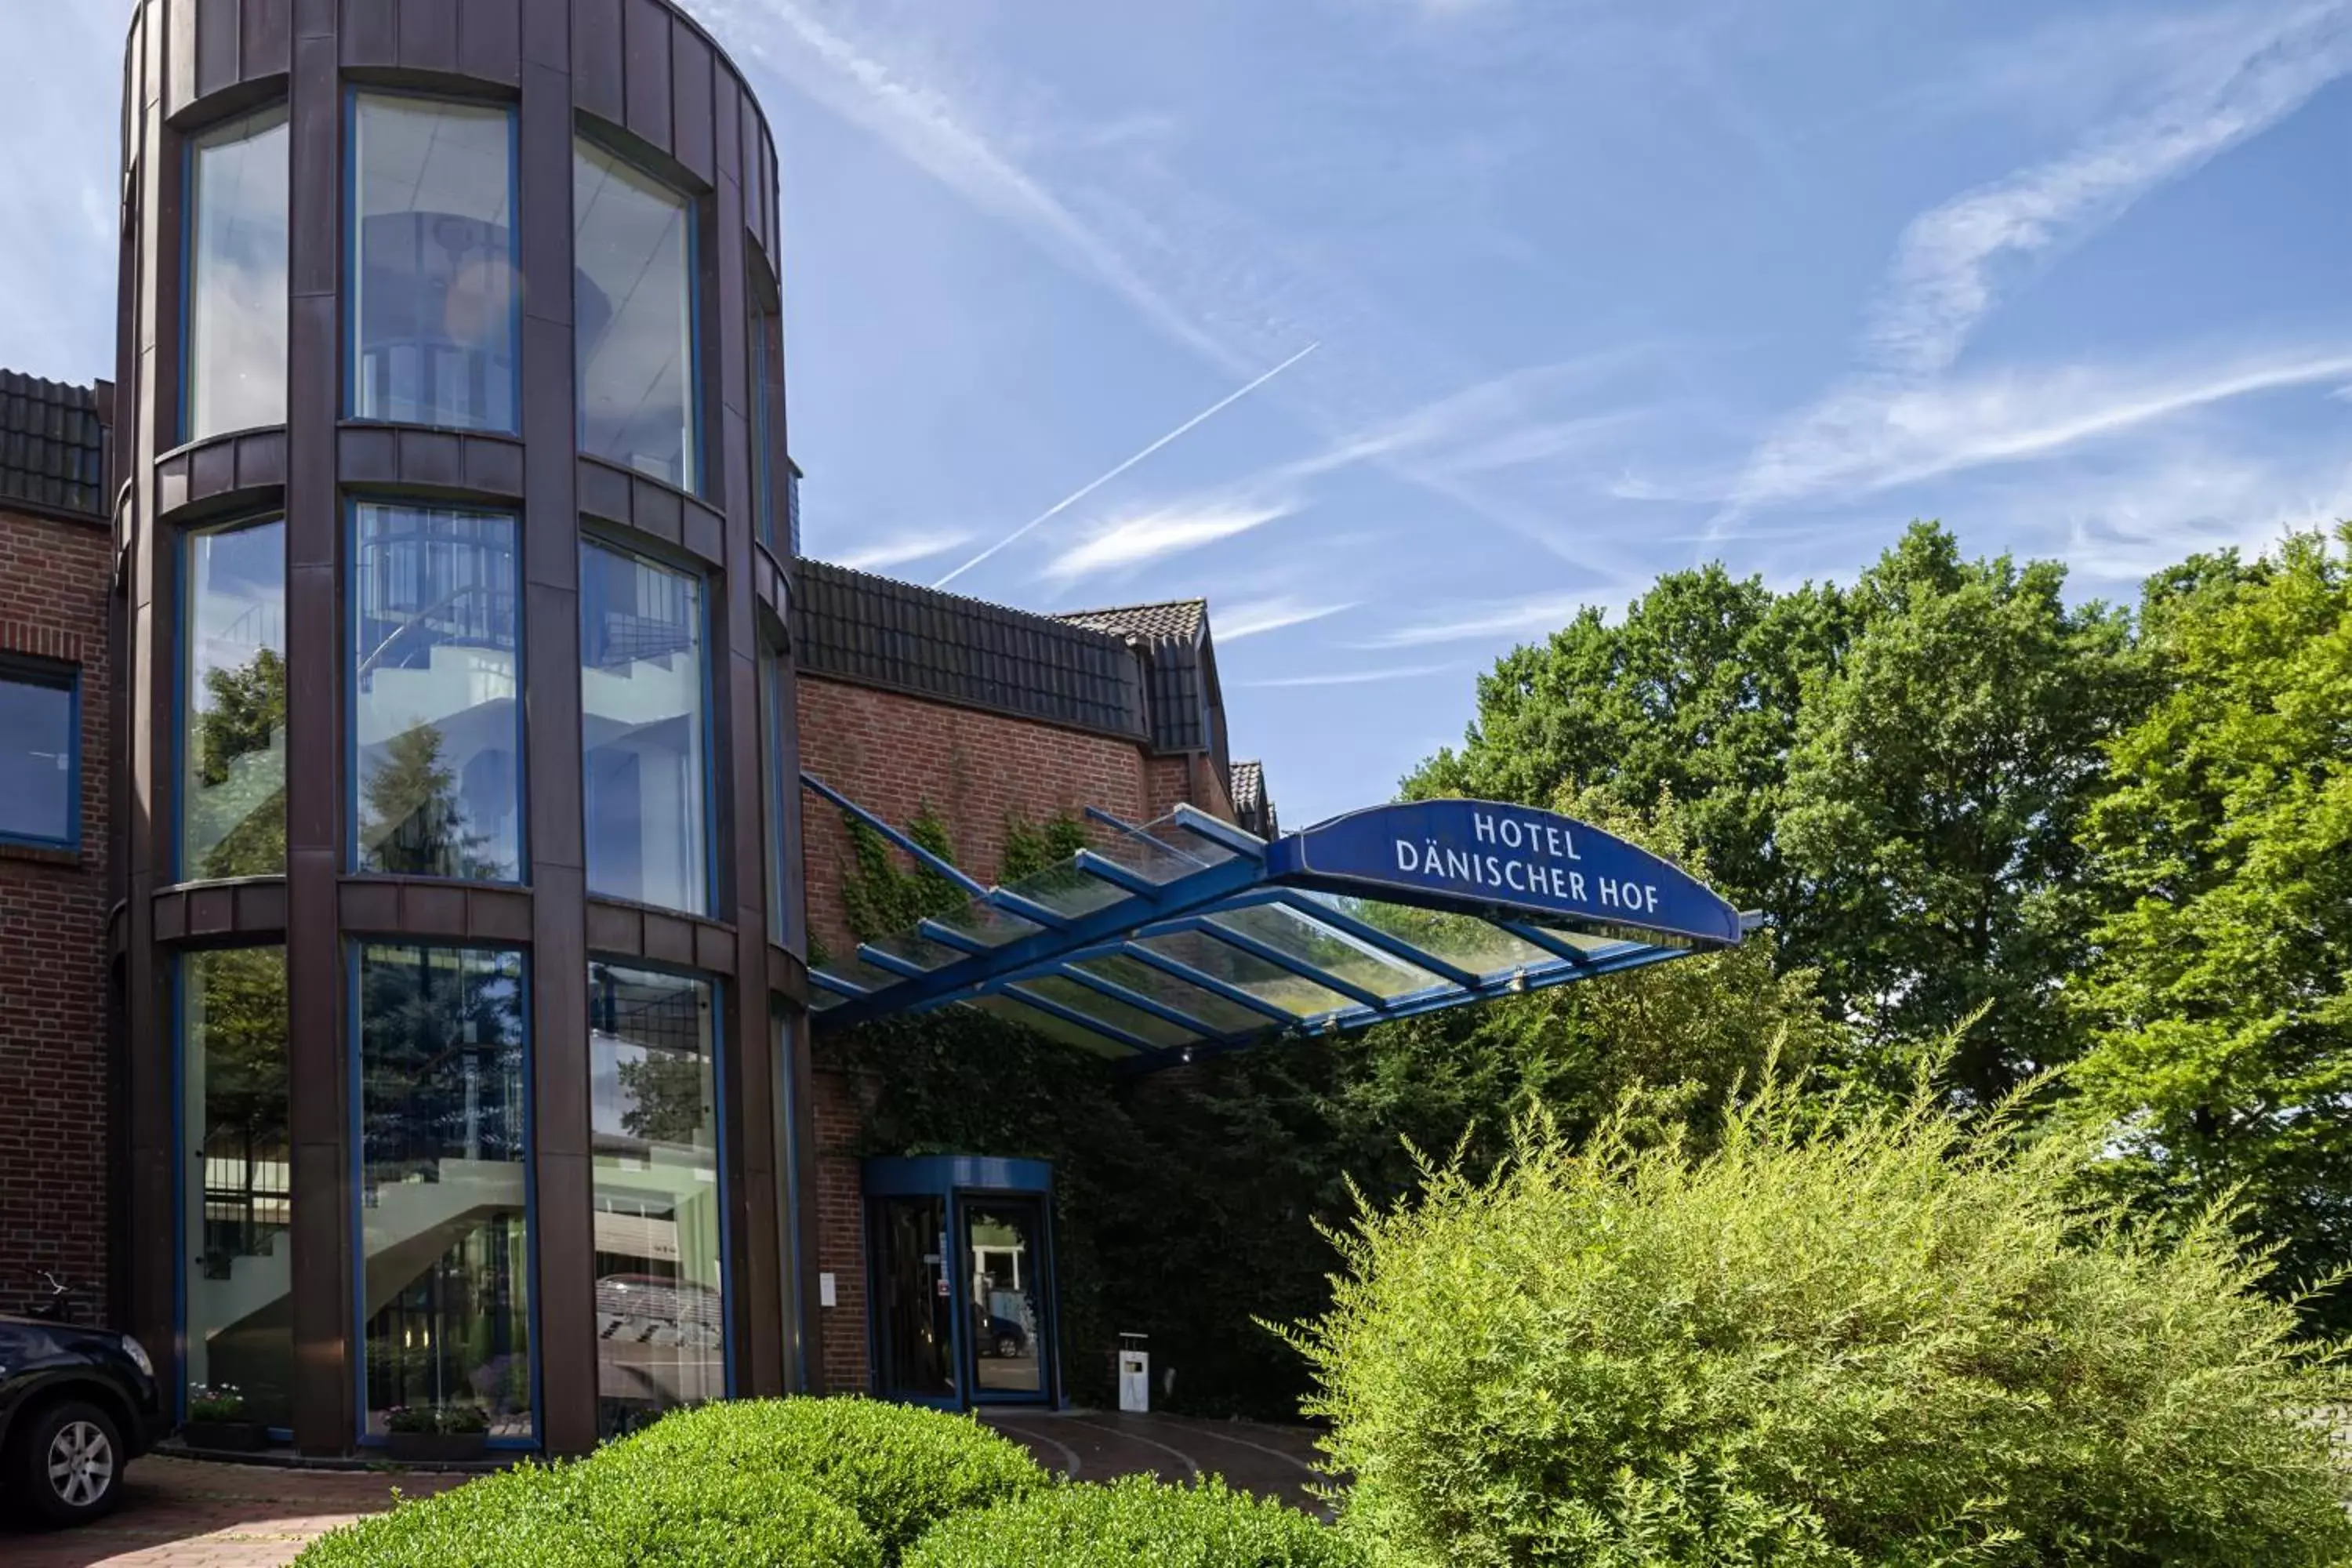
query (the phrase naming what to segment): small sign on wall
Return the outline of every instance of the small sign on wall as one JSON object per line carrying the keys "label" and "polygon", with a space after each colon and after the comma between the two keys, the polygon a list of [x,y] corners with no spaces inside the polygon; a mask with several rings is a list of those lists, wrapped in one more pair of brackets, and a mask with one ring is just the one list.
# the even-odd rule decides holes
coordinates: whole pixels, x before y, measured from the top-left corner
{"label": "small sign on wall", "polygon": [[831,1272],[821,1272],[819,1278],[820,1306],[824,1308],[835,1308],[837,1304],[835,1275]]}

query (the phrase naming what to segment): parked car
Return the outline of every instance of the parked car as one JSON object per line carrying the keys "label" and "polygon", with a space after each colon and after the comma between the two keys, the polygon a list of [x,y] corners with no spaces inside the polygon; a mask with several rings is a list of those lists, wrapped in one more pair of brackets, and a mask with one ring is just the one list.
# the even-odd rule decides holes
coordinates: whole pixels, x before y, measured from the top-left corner
{"label": "parked car", "polygon": [[980,1338],[980,1353],[1007,1359],[1025,1354],[1028,1343],[1028,1332],[1018,1321],[992,1314],[986,1321],[986,1332]]}
{"label": "parked car", "polygon": [[101,1517],[118,1505],[125,1468],[169,1431],[169,1421],[150,1358],[137,1340],[121,1332],[44,1318],[0,1315],[0,1505],[39,1524],[69,1525]]}

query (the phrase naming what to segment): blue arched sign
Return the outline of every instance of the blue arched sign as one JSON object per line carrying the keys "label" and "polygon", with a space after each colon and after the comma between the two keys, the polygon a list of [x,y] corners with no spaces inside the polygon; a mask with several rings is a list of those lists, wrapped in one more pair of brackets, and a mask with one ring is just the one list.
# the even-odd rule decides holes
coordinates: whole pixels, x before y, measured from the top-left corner
{"label": "blue arched sign", "polygon": [[1443,799],[1370,807],[1325,821],[1270,845],[1266,870],[1272,879],[1360,896],[1454,908],[1467,912],[1502,911],[1658,932],[1708,942],[1737,943],[1742,931],[1738,914],[1730,905],[1690,875],[1646,850],[1575,819],[1528,807],[1475,800]]}

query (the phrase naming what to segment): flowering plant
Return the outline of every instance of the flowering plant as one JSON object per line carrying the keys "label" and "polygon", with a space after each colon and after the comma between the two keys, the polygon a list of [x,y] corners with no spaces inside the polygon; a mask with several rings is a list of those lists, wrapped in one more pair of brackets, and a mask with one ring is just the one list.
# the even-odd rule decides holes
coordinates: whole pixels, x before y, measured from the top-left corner
{"label": "flowering plant", "polygon": [[228,1422],[243,1419],[247,1407],[247,1401],[241,1391],[230,1384],[192,1384],[188,1391],[189,1420],[196,1422]]}

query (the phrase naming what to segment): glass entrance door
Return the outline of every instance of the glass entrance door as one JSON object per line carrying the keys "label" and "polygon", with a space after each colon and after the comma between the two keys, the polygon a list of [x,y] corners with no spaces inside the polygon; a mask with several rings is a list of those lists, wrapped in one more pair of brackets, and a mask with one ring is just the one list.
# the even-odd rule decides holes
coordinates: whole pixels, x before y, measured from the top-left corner
{"label": "glass entrance door", "polygon": [[883,1197],[870,1201],[869,1226],[877,1243],[872,1267],[877,1391],[883,1397],[915,1403],[960,1405],[954,1336],[955,1318],[945,1198],[936,1196]]}
{"label": "glass entrance door", "polygon": [[968,1327],[965,1338],[967,1384],[975,1401],[1046,1400],[1052,1386],[1049,1361],[1052,1334],[1046,1316],[1045,1237],[1041,1204],[1025,1198],[973,1197],[960,1199],[957,1231]]}

